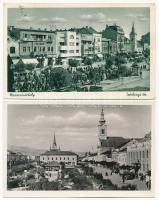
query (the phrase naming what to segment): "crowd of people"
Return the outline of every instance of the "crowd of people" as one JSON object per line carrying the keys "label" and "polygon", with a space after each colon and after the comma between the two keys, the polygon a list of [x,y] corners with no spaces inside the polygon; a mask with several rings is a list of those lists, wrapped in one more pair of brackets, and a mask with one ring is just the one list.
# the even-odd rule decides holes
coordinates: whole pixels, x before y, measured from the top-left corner
{"label": "crowd of people", "polygon": [[[15,73],[14,76],[14,90],[18,92],[47,92],[51,91],[58,90],[67,86],[72,88],[72,90],[76,90],[80,87],[84,86],[85,85],[100,85],[100,81],[104,80],[104,71],[102,67],[96,68],[95,68],[89,66],[87,67],[82,68],[82,67],[78,68],[74,71],[73,68],[68,68],[65,70],[63,70],[63,76],[59,76],[57,72],[56,74],[54,68],[47,68],[43,70],[35,70],[27,72],[19,73]],[[65,75],[66,73],[66,78],[68,79],[69,83],[65,83]],[[60,87],[57,87],[57,83],[58,85]]]}

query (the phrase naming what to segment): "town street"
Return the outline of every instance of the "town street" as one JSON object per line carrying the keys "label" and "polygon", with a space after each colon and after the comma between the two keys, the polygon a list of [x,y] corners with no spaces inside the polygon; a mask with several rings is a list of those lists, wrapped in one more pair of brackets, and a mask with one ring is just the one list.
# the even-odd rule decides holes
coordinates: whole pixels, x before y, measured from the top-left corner
{"label": "town street", "polygon": [[145,91],[145,87],[148,91],[150,84],[150,71],[148,71],[144,70],[142,73],[142,80],[139,76],[123,77],[119,79],[121,80],[115,79],[117,80],[106,80],[101,82],[101,86],[103,87],[103,91],[121,91],[119,90],[125,91],[123,90],[130,91],[135,91],[135,87],[136,89],[136,91],[142,91],[142,87],[144,92]]}
{"label": "town street", "polygon": [[[113,173],[111,176],[111,170],[105,167],[101,166],[94,165],[90,164],[90,167],[93,167],[94,172],[101,173],[102,173],[103,177],[103,179],[108,179],[112,181],[112,183],[118,185],[118,187],[120,187],[126,184],[130,184],[135,185],[137,186],[137,190],[147,190],[146,183],[145,181],[140,181],[140,180],[136,178],[131,180],[125,180],[125,184],[124,182],[123,184],[122,177],[118,174]],[[106,177],[106,172],[109,175],[107,176]]]}

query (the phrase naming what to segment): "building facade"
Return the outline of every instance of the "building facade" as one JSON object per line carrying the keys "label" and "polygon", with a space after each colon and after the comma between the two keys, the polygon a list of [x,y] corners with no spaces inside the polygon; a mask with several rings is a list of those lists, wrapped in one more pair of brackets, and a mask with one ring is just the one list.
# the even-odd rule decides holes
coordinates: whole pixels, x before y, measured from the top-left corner
{"label": "building facade", "polygon": [[77,31],[81,36],[81,56],[86,57],[90,56],[91,57],[97,56],[101,58],[102,56],[102,37],[101,33],[99,33],[91,27],[89,26],[84,27],[79,29],[77,29]]}
{"label": "building facade", "polygon": [[18,58],[19,56],[19,40],[16,39],[9,36],[8,35],[7,42],[7,52],[10,56],[10,57],[14,58]]}
{"label": "building facade", "polygon": [[[125,44],[124,42],[125,36],[123,29],[119,26],[115,25],[111,25],[111,26],[106,25],[106,27],[104,31],[102,31],[102,38],[105,38],[110,40],[111,41],[109,45],[110,45],[111,51],[114,55],[118,53],[120,53],[124,52],[125,48],[124,50]],[[112,41],[112,45],[111,43]]]}
{"label": "building facade", "polygon": [[19,41],[19,56],[22,57],[31,57],[41,55],[55,55],[55,44],[56,40],[55,34],[53,31],[49,31],[45,29],[43,30],[39,29],[35,30],[33,28],[27,29],[17,28],[10,26],[8,29],[8,31],[10,35],[10,37],[15,38]]}
{"label": "building facade", "polygon": [[73,31],[67,30],[57,30],[56,33],[56,45],[55,49],[57,57],[61,57],[62,59],[73,58],[77,58],[81,57],[81,36],[76,31],[72,30]]}
{"label": "building facade", "polygon": [[129,165],[133,165],[135,163],[139,163],[141,166],[140,171],[144,173],[151,170],[151,133],[149,133],[145,135],[145,136],[142,140],[136,141],[138,140],[134,140],[134,142],[129,145],[128,144],[127,151],[127,164]]}
{"label": "building facade", "polygon": [[49,150],[40,155],[40,162],[48,163],[54,161],[58,163],[61,163],[62,162],[66,164],[66,165],[70,165],[72,166],[77,165],[77,161],[78,157],[74,152],[68,151],[62,151],[57,147],[55,135],[54,134],[54,138],[53,143]]}

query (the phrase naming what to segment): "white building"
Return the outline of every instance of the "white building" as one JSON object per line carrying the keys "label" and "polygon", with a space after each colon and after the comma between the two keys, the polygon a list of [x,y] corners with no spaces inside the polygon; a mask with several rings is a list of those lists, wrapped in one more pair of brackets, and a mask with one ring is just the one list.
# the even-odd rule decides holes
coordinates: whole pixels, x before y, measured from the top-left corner
{"label": "white building", "polygon": [[127,159],[128,165],[131,165],[135,163],[140,163],[141,166],[140,171],[144,173],[145,173],[150,170],[151,170],[151,133],[147,134],[146,134],[144,138],[138,141],[137,140],[133,143],[127,146]]}
{"label": "white building", "polygon": [[62,30],[57,30],[56,33],[56,53],[57,57],[61,57],[63,59],[72,58],[76,58],[81,57],[81,39],[80,34],[77,34],[76,31]]}
{"label": "white building", "polygon": [[13,58],[19,57],[19,41],[15,39],[11,38],[13,37],[8,36],[7,41],[7,54],[8,54]]}
{"label": "white building", "polygon": [[75,152],[67,151],[62,151],[59,149],[57,147],[55,135],[54,134],[54,139],[52,147],[47,151],[40,155],[40,162],[48,163],[54,161],[60,163],[62,162],[69,166],[69,165],[72,166],[77,165],[77,154],[73,153]]}

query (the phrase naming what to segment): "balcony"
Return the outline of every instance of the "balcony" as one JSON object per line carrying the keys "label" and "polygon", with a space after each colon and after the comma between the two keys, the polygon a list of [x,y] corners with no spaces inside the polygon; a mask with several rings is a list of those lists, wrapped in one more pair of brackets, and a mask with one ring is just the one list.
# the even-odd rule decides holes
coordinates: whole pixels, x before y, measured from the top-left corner
{"label": "balcony", "polygon": [[65,43],[65,38],[59,38],[58,40],[59,44],[61,42]]}
{"label": "balcony", "polygon": [[68,48],[69,47],[62,45],[64,46],[60,46],[60,50],[67,50]]}

